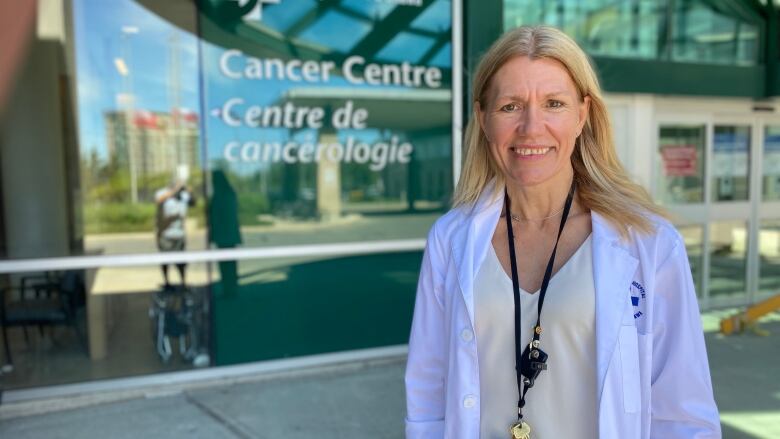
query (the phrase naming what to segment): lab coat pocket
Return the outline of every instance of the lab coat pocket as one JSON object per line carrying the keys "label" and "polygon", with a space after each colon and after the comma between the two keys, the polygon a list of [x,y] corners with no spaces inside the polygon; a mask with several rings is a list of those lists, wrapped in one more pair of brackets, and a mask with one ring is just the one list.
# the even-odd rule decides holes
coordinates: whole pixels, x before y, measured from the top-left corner
{"label": "lab coat pocket", "polygon": [[621,326],[619,336],[619,345],[621,365],[623,396],[624,408],[626,413],[635,413],[639,411],[641,398],[640,389],[639,350],[638,351],[637,331],[635,326]]}

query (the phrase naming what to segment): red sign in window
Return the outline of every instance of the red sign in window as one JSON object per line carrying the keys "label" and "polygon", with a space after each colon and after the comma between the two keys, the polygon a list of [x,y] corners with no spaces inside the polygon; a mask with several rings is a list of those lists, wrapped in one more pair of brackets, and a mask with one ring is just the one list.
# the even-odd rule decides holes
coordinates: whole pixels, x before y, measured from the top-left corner
{"label": "red sign in window", "polygon": [[661,151],[664,167],[665,176],[675,177],[680,176],[695,176],[697,173],[697,151],[695,146],[691,145],[664,146]]}

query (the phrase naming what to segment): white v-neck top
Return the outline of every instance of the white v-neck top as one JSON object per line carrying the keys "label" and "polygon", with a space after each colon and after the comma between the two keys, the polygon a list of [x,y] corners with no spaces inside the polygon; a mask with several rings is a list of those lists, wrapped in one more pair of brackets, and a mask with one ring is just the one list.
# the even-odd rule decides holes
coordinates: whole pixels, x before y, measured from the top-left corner
{"label": "white v-neck top", "polygon": [[[543,307],[541,323],[543,329],[540,348],[548,354],[547,370],[541,372],[534,385],[527,393],[524,418],[532,428],[532,437],[539,439],[578,438],[597,438],[595,315],[595,292],[592,263],[591,236],[581,246],[550,280]],[[517,420],[517,406],[518,394],[515,371],[514,308],[512,281],[502,267],[491,244],[475,279],[474,287],[475,315],[480,387],[480,439],[505,439],[509,436],[509,426]],[[523,349],[530,343],[533,327],[537,320],[538,293],[531,294],[520,288],[521,303],[522,343]]]}

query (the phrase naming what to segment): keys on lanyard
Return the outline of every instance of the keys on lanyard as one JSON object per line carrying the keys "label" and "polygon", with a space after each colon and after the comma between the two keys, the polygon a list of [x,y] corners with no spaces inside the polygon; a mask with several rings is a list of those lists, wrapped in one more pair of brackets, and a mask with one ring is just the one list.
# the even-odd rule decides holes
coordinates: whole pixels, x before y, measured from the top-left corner
{"label": "keys on lanyard", "polygon": [[511,426],[510,430],[513,439],[530,439],[531,428],[530,428],[529,424],[523,421],[518,421]]}
{"label": "keys on lanyard", "polygon": [[521,369],[521,374],[528,380],[526,386],[528,388],[532,387],[536,379],[542,371],[547,369],[546,362],[548,358],[548,354],[547,354],[539,348],[539,340],[533,340],[525,349],[522,355],[523,360],[520,365]]}

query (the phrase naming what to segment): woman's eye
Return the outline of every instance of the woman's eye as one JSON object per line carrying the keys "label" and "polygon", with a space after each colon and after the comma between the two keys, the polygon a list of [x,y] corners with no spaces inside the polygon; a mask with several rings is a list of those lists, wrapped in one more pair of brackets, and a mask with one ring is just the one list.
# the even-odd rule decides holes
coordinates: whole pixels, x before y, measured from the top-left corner
{"label": "woman's eye", "polygon": [[561,108],[564,106],[563,102],[555,100],[551,100],[553,101],[549,101],[548,106],[551,108]]}
{"label": "woman's eye", "polygon": [[519,109],[519,106],[515,104],[508,104],[501,107],[501,111],[506,112],[513,112]]}

